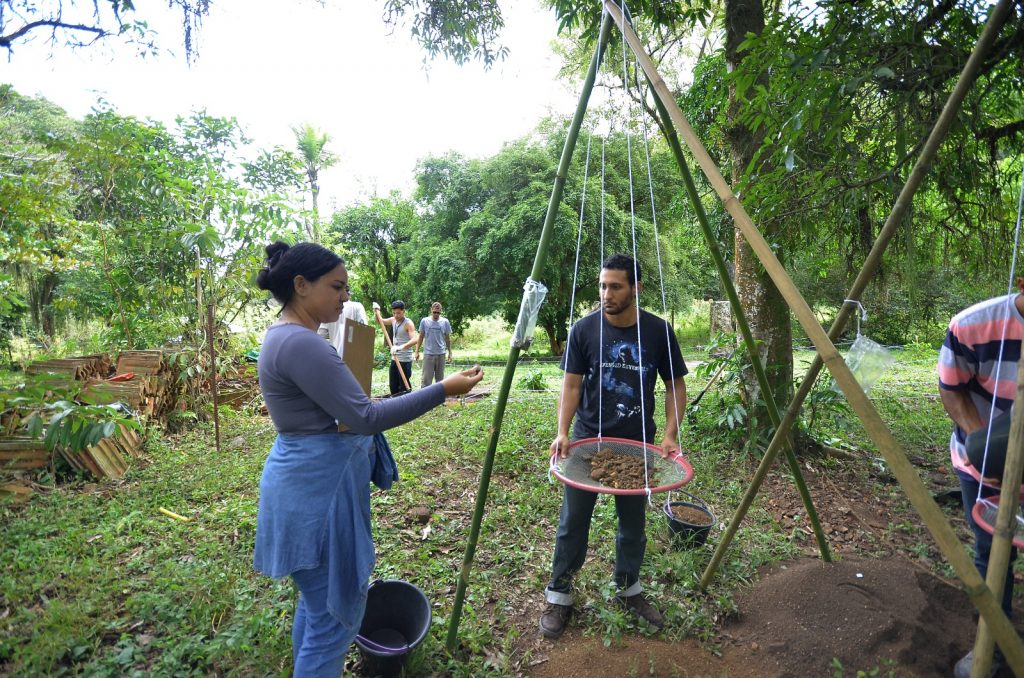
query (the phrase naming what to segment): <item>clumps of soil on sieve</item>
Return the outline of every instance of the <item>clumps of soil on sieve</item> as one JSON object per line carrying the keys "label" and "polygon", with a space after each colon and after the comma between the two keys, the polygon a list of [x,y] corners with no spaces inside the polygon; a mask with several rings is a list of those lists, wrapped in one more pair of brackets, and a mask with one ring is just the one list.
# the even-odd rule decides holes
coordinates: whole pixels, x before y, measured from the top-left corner
{"label": "clumps of soil on sieve", "polygon": [[617,489],[632,489],[658,486],[656,469],[649,464],[646,468],[643,457],[621,454],[615,452],[608,448],[602,448],[590,458],[591,468],[590,477],[609,487]]}

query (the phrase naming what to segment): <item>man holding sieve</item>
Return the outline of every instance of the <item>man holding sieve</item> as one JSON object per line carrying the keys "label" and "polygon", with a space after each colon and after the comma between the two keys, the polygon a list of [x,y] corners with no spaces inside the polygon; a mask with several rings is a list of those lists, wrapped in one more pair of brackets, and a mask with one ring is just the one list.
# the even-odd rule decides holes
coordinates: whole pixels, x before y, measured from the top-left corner
{"label": "man holding sieve", "polygon": [[[678,417],[684,413],[686,398],[684,375],[688,373],[672,329],[665,320],[639,309],[637,302],[642,287],[640,265],[631,257],[616,253],[603,262],[599,284],[601,309],[581,318],[571,329],[561,365],[565,371],[559,405],[557,436],[551,444],[551,453],[564,458],[569,454],[569,425],[575,417],[572,439],[606,436],[654,443],[656,430],[653,417],[655,377],[661,376],[666,388],[665,408],[666,426],[660,448],[663,456],[678,452]],[[552,639],[560,637],[573,610],[572,578],[585,562],[591,520],[598,494],[565,484],[554,551],[551,580],[545,591],[546,606],[539,622],[541,634]],[[614,495],[618,523],[614,579],[618,590],[617,601],[628,611],[659,629],[665,624],[662,615],[643,595],[639,574],[646,547],[645,522],[647,497],[643,495]]]}

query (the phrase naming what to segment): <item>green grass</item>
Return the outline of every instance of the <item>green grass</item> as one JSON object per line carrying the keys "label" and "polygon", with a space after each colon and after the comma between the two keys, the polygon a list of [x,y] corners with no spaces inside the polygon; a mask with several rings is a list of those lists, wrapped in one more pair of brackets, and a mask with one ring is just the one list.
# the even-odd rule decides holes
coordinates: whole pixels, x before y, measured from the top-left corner
{"label": "green grass", "polygon": [[[222,419],[224,451],[215,453],[211,426],[203,425],[176,437],[150,436],[144,457],[122,481],[108,483],[62,482],[22,505],[0,507],[4,544],[0,560],[0,675],[287,675],[291,668],[290,629],[294,594],[290,585],[254,574],[251,565],[259,475],[274,435],[267,418],[225,410]],[[403,478],[390,492],[374,491],[373,509],[378,557],[374,577],[407,579],[423,589],[435,607],[432,632],[410,661],[417,675],[522,675],[531,662],[516,640],[535,631],[535,615],[548,574],[560,499],[560,486],[548,481],[547,450],[555,428],[555,406],[560,375],[557,366],[525,360],[515,374],[501,430],[487,506],[460,627],[458,652],[449,657],[443,646],[493,415],[494,397],[505,367],[490,364],[483,387],[493,392],[486,400],[442,407],[388,434]],[[759,567],[793,556],[808,542],[793,541],[755,503],[708,592],[696,588],[717,539],[693,551],[672,548],[658,498],[649,513],[645,585],[667,616],[667,629],[660,634],[622,614],[611,602],[615,522],[613,503],[604,498],[595,513],[590,560],[578,576],[579,627],[610,645],[634,633],[675,639],[693,636],[711,644],[716,623],[735,612],[734,593],[755,579]],[[922,347],[899,354],[899,364],[876,385],[870,395],[910,453],[924,446],[944,446],[949,426],[934,400],[934,354]],[[695,425],[685,424],[681,439],[697,474],[688,489],[709,501],[720,520],[737,506],[756,459],[741,452],[734,436],[712,429],[703,414]],[[825,418],[819,434],[844,438],[849,449],[872,451],[856,421]],[[407,515],[412,506],[426,506],[434,513],[427,532]],[[159,512],[162,507],[192,519],[184,524]],[[375,392],[386,388],[386,372],[374,374]],[[691,395],[704,385],[692,377]],[[715,390],[702,402],[714,404]]]}

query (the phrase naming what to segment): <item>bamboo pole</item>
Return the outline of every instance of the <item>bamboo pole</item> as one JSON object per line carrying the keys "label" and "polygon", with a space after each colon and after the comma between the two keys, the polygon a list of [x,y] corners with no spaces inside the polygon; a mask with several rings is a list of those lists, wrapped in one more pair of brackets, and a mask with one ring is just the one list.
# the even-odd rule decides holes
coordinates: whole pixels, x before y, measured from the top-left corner
{"label": "bamboo pole", "polygon": [[[408,391],[412,391],[411,386],[399,359],[396,355],[392,354],[392,359],[395,364],[405,386]],[[385,341],[389,348],[389,350],[394,347],[391,337],[388,333],[382,318],[375,308],[375,315],[381,328]]]}
{"label": "bamboo pole", "polygon": [[215,429],[215,447],[217,452],[221,453],[221,440],[219,420],[219,406],[217,376],[215,338],[214,307],[212,302],[207,305],[207,326],[209,346],[210,363],[210,384],[213,409],[213,414]]}
{"label": "bamboo pole", "polygon": [[[771,420],[776,432],[780,430],[781,418],[765,373],[764,366],[724,259],[710,225],[679,142],[677,134],[669,119],[669,115],[664,103],[652,86],[655,101],[669,145],[679,166],[687,193],[693,205],[708,247],[736,319]],[[786,429],[783,436],[786,459],[807,514],[823,561],[832,562],[829,546],[808,488],[801,471]],[[740,521],[733,519],[728,521],[729,529],[736,530]]]}
{"label": "bamboo pole", "polygon": [[[1012,411],[1006,463],[1002,479],[999,506],[993,532],[993,544],[989,558],[986,582],[996,600],[1001,602],[1006,581],[1006,574],[1010,561],[1012,542],[1016,526],[1016,516],[1019,505],[1019,491],[1024,468],[1024,407],[1014,407]],[[971,678],[981,678],[989,675],[993,658],[994,642],[984,618],[979,620],[971,673]],[[1014,403],[1024,403],[1024,360],[1018,360],[1017,379]]]}
{"label": "bamboo pole", "polygon": [[[883,254],[911,208],[914,196],[923,182],[931,163],[956,117],[964,99],[973,85],[983,58],[992,45],[1007,14],[1010,4],[1009,0],[1004,0],[993,12],[987,24],[926,141],[909,175],[857,277],[845,298],[858,301],[881,265]],[[824,364],[821,356],[816,354],[788,408],[739,506],[722,537],[701,579],[700,588],[706,589],[776,457],[814,384]],[[838,339],[854,309],[853,305],[843,304],[828,333],[830,341]]]}
{"label": "bamboo pole", "polygon": [[[510,350],[492,420],[491,433],[481,473],[469,537],[467,541],[463,562],[458,578],[455,600],[446,640],[447,649],[451,654],[456,648],[458,630],[464,598],[479,536],[483,512],[485,507],[491,474],[502,422],[512,381],[518,361],[520,347],[514,344]],[[546,261],[547,253],[572,156],[596,77],[611,31],[611,17],[605,15],[601,26],[596,49],[587,74],[576,110],[566,136],[530,277],[539,281]]]}
{"label": "bamboo pole", "polygon": [[[1024,675],[1024,645],[964,550],[957,536],[873,406],[768,244],[755,226],[683,115],[631,27],[625,24],[621,13],[611,0],[605,0],[604,6],[613,17],[669,111],[673,123],[684,139],[737,225],[795,315],[878,448],[944,554],[965,585],[966,591],[990,625],[1011,666],[1018,675]],[[1008,0],[1002,0],[990,19],[990,24],[1002,5],[1009,5]]]}

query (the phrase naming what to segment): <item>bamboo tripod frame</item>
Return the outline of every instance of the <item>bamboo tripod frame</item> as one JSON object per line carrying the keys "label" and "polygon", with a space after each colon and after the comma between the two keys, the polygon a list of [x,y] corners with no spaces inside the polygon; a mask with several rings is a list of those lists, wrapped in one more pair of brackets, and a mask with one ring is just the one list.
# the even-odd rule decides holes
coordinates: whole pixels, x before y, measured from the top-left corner
{"label": "bamboo tripod frame", "polygon": [[[626,22],[619,8],[610,0],[604,0],[605,9],[610,14],[637,58],[654,91],[667,110],[673,125],[683,138],[707,178],[817,350],[820,360],[828,368],[928,528],[944,555],[964,584],[966,591],[979,610],[985,623],[1003,651],[1009,663],[1017,675],[1024,675],[1024,646],[990,590],[964,551],[956,534],[923,484],[897,442],[871,403],[791,279],[741,204],[688,123],[637,36]],[[970,88],[982,57],[994,40],[1012,5],[1011,0],[1000,0],[990,17],[983,33],[962,74],[958,87]],[[1007,542],[1008,531],[999,534],[1000,522],[997,518],[997,541]],[[928,163],[919,162],[914,169],[923,175]],[[946,130],[939,130],[937,125],[931,137],[944,136]],[[775,438],[787,435],[789,431],[779,428]],[[906,186],[897,203],[899,207],[907,192]],[[911,197],[916,186],[908,192]],[[979,672],[980,663],[973,668]],[[850,311],[844,307],[847,318]]]}

